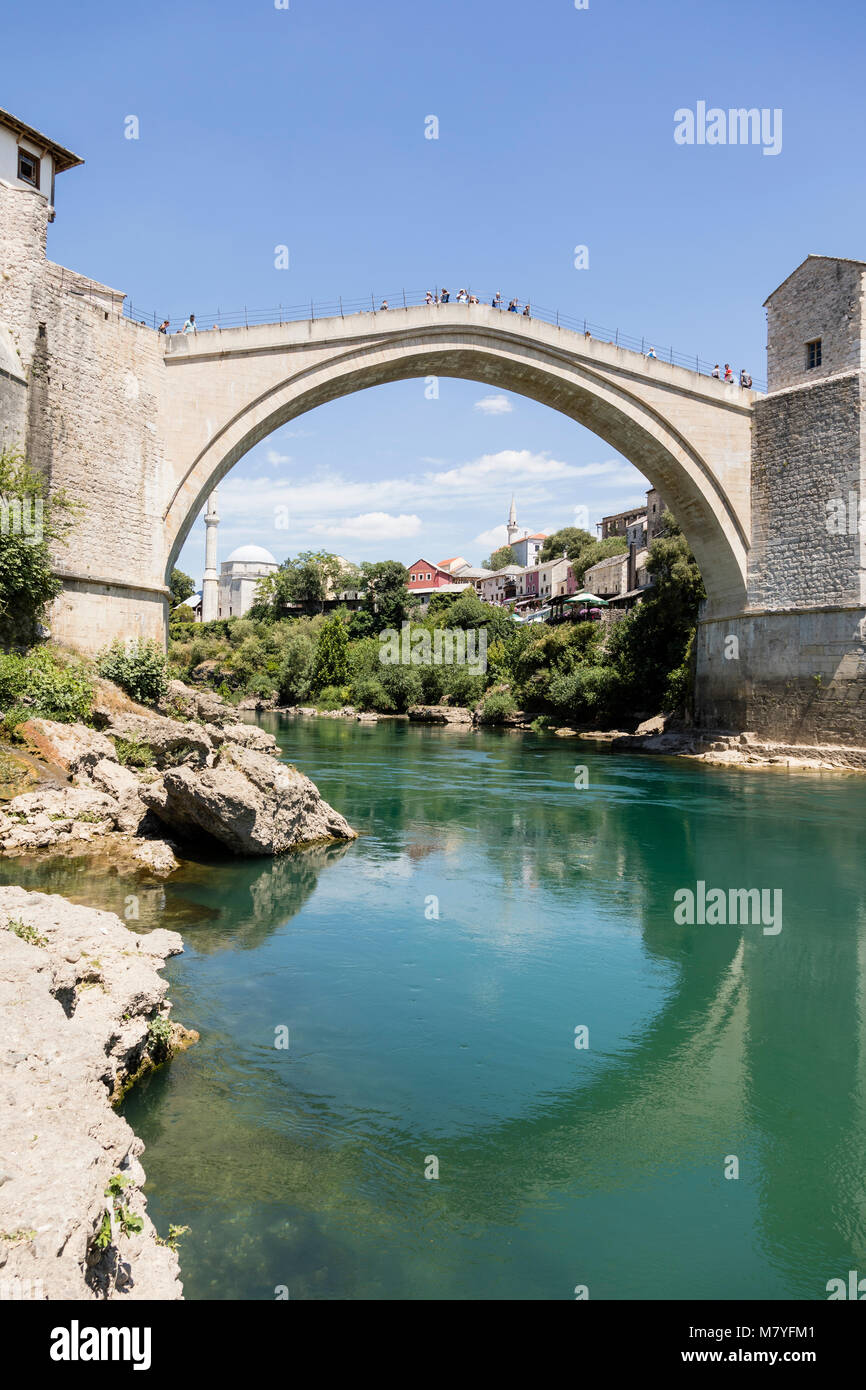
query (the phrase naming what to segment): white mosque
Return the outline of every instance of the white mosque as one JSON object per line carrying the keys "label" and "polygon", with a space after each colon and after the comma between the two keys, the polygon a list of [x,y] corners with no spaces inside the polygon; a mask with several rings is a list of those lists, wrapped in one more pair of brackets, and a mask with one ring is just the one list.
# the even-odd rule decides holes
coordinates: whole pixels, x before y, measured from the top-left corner
{"label": "white mosque", "polygon": [[219,522],[215,490],[209,498],[205,515],[206,537],[205,568],[201,595],[196,595],[188,601],[199,621],[207,622],[220,618],[243,617],[254,603],[258,582],[279,569],[279,564],[270,551],[260,545],[250,544],[236,548],[222,564],[217,575],[217,535]]}

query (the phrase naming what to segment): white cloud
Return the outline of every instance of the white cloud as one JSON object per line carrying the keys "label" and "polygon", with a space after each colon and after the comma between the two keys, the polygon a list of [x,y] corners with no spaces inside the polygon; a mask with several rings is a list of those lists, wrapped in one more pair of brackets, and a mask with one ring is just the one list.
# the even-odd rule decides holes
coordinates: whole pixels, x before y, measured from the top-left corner
{"label": "white cloud", "polygon": [[278,466],[286,463],[290,463],[292,459],[290,455],[284,455],[273,449],[267,449],[265,456],[266,461],[269,465]]}
{"label": "white cloud", "polygon": [[405,539],[417,535],[421,528],[421,519],[416,515],[403,514],[396,516],[383,512],[373,512],[343,519],[334,523],[317,523],[310,527],[311,533],[337,538],[351,538],[365,540]]}
{"label": "white cloud", "polygon": [[439,488],[466,490],[476,488],[483,482],[485,486],[479,495],[485,495],[492,479],[554,481],[569,478],[584,478],[608,475],[623,467],[619,460],[575,466],[552,458],[546,452],[538,453],[525,450],[503,450],[493,454],[486,454],[475,460],[443,472],[426,475]]}
{"label": "white cloud", "polygon": [[502,524],[481,533],[474,538],[473,544],[481,546],[493,550],[507,543],[507,531],[506,526]]}
{"label": "white cloud", "polygon": [[504,394],[495,394],[483,398],[474,403],[474,409],[486,415],[498,415],[512,412],[514,408],[512,404]]}

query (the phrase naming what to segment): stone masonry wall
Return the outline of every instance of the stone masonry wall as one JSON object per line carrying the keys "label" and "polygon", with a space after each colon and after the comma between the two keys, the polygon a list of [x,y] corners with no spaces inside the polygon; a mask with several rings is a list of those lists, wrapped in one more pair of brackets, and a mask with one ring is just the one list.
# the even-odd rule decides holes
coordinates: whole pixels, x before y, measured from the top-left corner
{"label": "stone masonry wall", "polygon": [[864,374],[858,372],[766,397],[755,404],[752,468],[752,545],[750,551],[748,593],[750,607],[780,608],[834,604],[859,604],[865,601],[860,535],[828,531],[828,503],[839,498],[848,506],[850,492],[860,494],[863,445]]}
{"label": "stone masonry wall", "polygon": [[[768,382],[770,393],[806,381],[813,382],[834,374],[864,368],[862,327],[864,302],[864,267],[857,262],[810,256],[768,299]],[[806,370],[806,342],[822,339],[822,365]]]}
{"label": "stone masonry wall", "polygon": [[698,624],[696,643],[697,673],[695,699],[698,725],[707,728],[750,731],[796,743],[830,743],[866,747],[866,608],[747,614]]}

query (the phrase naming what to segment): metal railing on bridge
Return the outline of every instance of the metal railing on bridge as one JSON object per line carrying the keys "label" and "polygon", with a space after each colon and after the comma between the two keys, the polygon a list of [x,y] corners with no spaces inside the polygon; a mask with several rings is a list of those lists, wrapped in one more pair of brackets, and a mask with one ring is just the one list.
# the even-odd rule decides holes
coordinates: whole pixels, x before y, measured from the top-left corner
{"label": "metal railing on bridge", "polygon": [[[219,307],[209,312],[196,313],[196,327],[199,332],[305,321],[367,313],[389,312],[426,305],[427,291],[401,291],[385,295],[368,294],[360,298],[306,301],[295,304],[281,304],[260,310],[246,306],[236,310],[226,310]],[[657,359],[688,369],[705,376],[712,376],[715,364],[697,354],[681,352],[657,337],[633,335],[601,325],[589,319],[540,306],[530,300],[529,317],[647,356],[652,351]],[[146,312],[129,300],[124,300],[122,317],[155,330],[168,318],[170,326],[168,332],[174,334],[179,332],[188,315]],[[476,295],[480,306],[495,307],[504,314],[509,312],[505,302],[494,304],[494,294]],[[753,378],[753,390],[766,391],[766,382]],[[441,289],[430,290],[434,297],[434,307],[440,307]],[[94,301],[104,308],[104,300],[98,297],[98,287],[94,286]],[[521,317],[528,301],[520,300],[517,314]],[[456,295],[451,292],[448,303],[449,307],[457,302]],[[467,294],[475,294],[470,286],[466,286]],[[738,371],[733,378],[739,382]]]}

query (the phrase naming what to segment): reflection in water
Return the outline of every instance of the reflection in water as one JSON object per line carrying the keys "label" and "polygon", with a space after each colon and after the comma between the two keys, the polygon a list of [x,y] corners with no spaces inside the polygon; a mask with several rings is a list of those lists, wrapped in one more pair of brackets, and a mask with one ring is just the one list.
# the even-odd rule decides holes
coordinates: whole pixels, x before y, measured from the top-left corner
{"label": "reflection in water", "polygon": [[[160,923],[183,930],[188,950],[168,966],[178,1018],[202,1032],[202,1041],[130,1095],[124,1110],[146,1143],[152,1211],[159,1225],[190,1224],[181,1256],[187,1296],[269,1298],[281,1283],[296,1297],[571,1297],[575,1282],[589,1283],[591,1297],[823,1297],[826,1279],[866,1264],[862,1174],[864,882],[856,835],[865,793],[859,778],[762,775],[580,750],[590,787],[573,788],[574,749],[553,738],[324,721],[277,724],[284,750],[363,833],[356,843],[271,861],[234,861],[192,866],[166,884]],[[712,886],[782,889],[785,926],[776,938],[755,927],[681,927],[673,922],[673,893],[702,879]],[[106,907],[106,878],[81,871],[75,891]],[[589,1027],[590,1049],[574,1049],[576,1025]],[[423,1177],[428,1154],[440,1158],[439,1181]],[[724,1179],[726,1156],[739,1157],[740,1179]],[[292,1033],[288,1052],[273,1046],[280,1025]]]}

